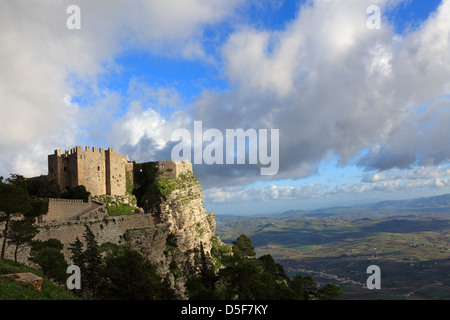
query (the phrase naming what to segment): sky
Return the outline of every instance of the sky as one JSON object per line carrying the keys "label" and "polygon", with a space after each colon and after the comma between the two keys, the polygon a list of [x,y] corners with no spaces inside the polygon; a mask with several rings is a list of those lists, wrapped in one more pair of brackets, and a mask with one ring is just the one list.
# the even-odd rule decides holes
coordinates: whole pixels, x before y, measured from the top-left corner
{"label": "sky", "polygon": [[[47,173],[47,156],[57,149],[66,150],[76,146],[110,147],[138,162],[174,159],[173,151],[182,146],[184,151],[177,154],[194,162],[194,173],[202,185],[206,211],[218,214],[271,214],[295,209],[302,210],[444,194],[450,191],[450,0],[266,0],[220,0],[46,1],[5,0],[0,2],[0,173],[6,180],[12,172],[31,177]],[[246,143],[244,163],[238,163],[239,151],[226,149],[227,130],[235,131],[256,132],[256,139]],[[271,174],[261,174],[269,165],[274,167]],[[179,140],[178,132],[190,133]],[[252,152],[256,152],[256,162],[251,159]],[[203,130],[194,131],[199,122]]]}

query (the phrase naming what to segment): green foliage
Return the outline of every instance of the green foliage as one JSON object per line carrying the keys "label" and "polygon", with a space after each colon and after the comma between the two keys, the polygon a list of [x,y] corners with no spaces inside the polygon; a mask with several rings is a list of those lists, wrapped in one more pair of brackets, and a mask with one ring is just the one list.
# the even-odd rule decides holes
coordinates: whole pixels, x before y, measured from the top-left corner
{"label": "green foliage", "polygon": [[[176,299],[177,297],[174,291],[156,272],[156,268],[138,252],[133,250],[128,246],[121,246],[109,243],[106,243],[101,246],[98,245],[91,230],[87,225],[84,235],[85,245],[77,238],[75,242],[70,244],[69,250],[72,252],[71,258],[74,264],[80,267],[81,275],[81,289],[77,294],[87,299],[124,300],[162,299],[166,300],[171,299]],[[170,242],[174,240],[168,237]],[[100,253],[106,257],[103,259]]]}
{"label": "green foliage", "polygon": [[27,192],[22,188],[16,185],[12,184],[8,184],[0,183],[0,221],[4,221],[9,217],[14,214],[19,214],[17,213],[25,214],[32,210],[31,199]]}
{"label": "green foliage", "polygon": [[90,192],[87,191],[85,186],[81,185],[78,185],[68,189],[61,193],[60,197],[66,199],[81,199],[85,202],[89,201]]}
{"label": "green foliage", "polygon": [[125,196],[113,195],[97,195],[92,197],[91,199],[104,203],[107,207],[108,213],[111,216],[130,215],[135,214],[137,210],[139,210],[136,206],[137,202],[135,196],[128,192]]}
{"label": "green foliage", "polygon": [[221,257],[221,269],[217,273],[211,258],[204,252],[202,246],[195,263],[195,267],[191,272],[187,282],[187,287],[190,299],[204,299],[273,300],[297,300],[320,299],[334,299],[342,294],[339,287],[330,284],[318,290],[315,281],[309,276],[298,276],[292,280],[288,278],[282,266],[276,262],[269,253],[255,259],[254,248],[250,239],[242,233],[233,244],[232,249],[233,255],[216,243],[215,249],[211,251],[216,258]]}
{"label": "green foliage", "polygon": [[67,264],[61,251],[63,247],[62,243],[56,239],[50,239],[46,241],[33,241],[31,247],[29,260],[37,264],[42,270],[45,276],[49,277],[58,282],[62,283],[66,280],[66,276]]}
{"label": "green foliage", "polygon": [[164,196],[165,197],[169,196],[177,187],[177,183],[176,179],[172,178],[160,178],[155,181],[155,182],[158,189],[158,192]]}
{"label": "green foliage", "polygon": [[[142,163],[139,168],[135,173],[134,180],[135,187],[132,193],[137,197],[138,206],[142,208],[147,212],[155,212],[160,213],[160,205],[162,201],[167,199],[172,194],[174,190],[187,190],[192,184],[198,184],[198,181],[191,171],[179,175],[178,178],[170,178],[158,176],[158,169],[154,162]],[[196,195],[189,194],[191,195],[174,200],[180,202],[193,200]]]}
{"label": "green foliage", "polygon": [[233,241],[233,250],[234,254],[241,257],[246,256],[250,256],[248,257],[254,256],[256,255],[254,246],[252,244],[250,239],[247,235],[243,234],[241,234],[237,239],[236,241]]}
{"label": "green foliage", "polygon": [[[7,260],[0,260],[0,300],[78,300],[79,298],[61,287],[50,280],[43,274],[42,270],[31,268],[19,263],[14,262]],[[33,285],[21,282],[8,277],[2,277],[3,274],[20,273],[28,273],[26,272],[32,273],[42,278],[43,280],[41,291],[37,291]]]}
{"label": "green foliage", "polygon": [[318,295],[319,299],[326,300],[332,300],[337,298],[342,299],[343,293],[340,288],[336,285],[332,284],[328,283],[330,284],[327,284],[323,287],[318,290]]}
{"label": "green foliage", "polygon": [[8,183],[16,185],[20,187],[28,193],[31,197],[44,198],[59,198],[61,192],[56,181],[49,179],[45,176],[40,177],[38,178],[28,179],[21,175],[17,174],[11,174],[11,177],[7,179]]}
{"label": "green foliage", "polygon": [[141,164],[139,171],[135,172],[134,182],[135,186],[133,193],[136,197],[137,201],[139,207],[143,208],[146,212],[156,210],[159,212],[159,205],[161,202],[161,196],[160,191],[156,182],[157,175],[158,169],[154,162],[150,162]]}
{"label": "green foliage", "polygon": [[298,275],[294,277],[294,278],[289,284],[290,287],[294,292],[296,296],[296,299],[301,300],[310,300],[316,296],[317,296],[317,286],[313,279],[310,275],[307,275],[303,277],[300,275]]}
{"label": "green foliage", "polygon": [[128,194],[132,194],[133,190],[133,182],[132,180],[133,172],[129,171],[126,171],[125,177],[126,179],[126,193]]}
{"label": "green foliage", "polygon": [[102,299],[142,300],[171,299],[175,298],[174,292],[168,289],[163,282],[161,278],[156,272],[156,268],[138,252],[125,247],[123,252],[110,254],[106,258],[106,265],[103,271],[103,275],[105,280],[102,286],[100,295]]}
{"label": "green foliage", "polygon": [[211,257],[204,252],[203,244],[201,242],[200,248],[195,250],[194,266],[189,270],[189,274],[187,278],[186,287],[190,300],[203,300],[218,299],[220,296],[216,289],[216,283],[218,282],[219,278],[215,271],[215,269]]}
{"label": "green foliage", "polygon": [[112,216],[129,215],[130,215],[134,214],[137,209],[136,207],[131,206],[127,204],[117,204],[119,205],[111,206],[107,206],[108,214],[108,215]]}
{"label": "green foliage", "polygon": [[24,215],[20,220],[16,219],[11,221],[7,234],[9,244],[15,245],[14,260],[17,261],[17,254],[20,246],[31,242],[34,237],[38,232],[38,228],[34,224],[35,218],[48,212],[48,200],[39,199],[35,198],[31,198],[30,201],[31,206],[31,210]]}
{"label": "green foliage", "polygon": [[90,229],[86,224],[85,226],[85,231],[83,236],[86,244],[86,248],[81,257],[83,265],[79,266],[84,278],[85,284],[94,298],[98,297],[99,292],[99,288],[102,283],[102,279],[100,275],[103,266],[103,262],[99,251],[99,247],[94,235]]}
{"label": "green foliage", "polygon": [[72,254],[71,259],[74,265],[76,265],[81,268],[82,266],[83,268],[85,263],[84,259],[83,244],[77,236],[76,239],[74,243],[69,244],[69,250]]}
{"label": "green foliage", "polygon": [[18,214],[27,215],[33,208],[31,204],[31,199],[25,190],[21,187],[14,184],[8,184],[0,183],[0,222],[4,222],[3,235],[3,240],[2,247],[0,255],[0,259],[4,259],[8,235],[8,231],[11,219],[15,215],[17,216]]}
{"label": "green foliage", "polygon": [[15,220],[11,221],[11,225],[8,234],[8,243],[14,245],[15,245],[15,250],[14,259],[17,263],[17,254],[20,246],[31,242],[34,237],[38,232],[38,227],[34,225],[35,218],[31,217],[26,217],[21,220]]}

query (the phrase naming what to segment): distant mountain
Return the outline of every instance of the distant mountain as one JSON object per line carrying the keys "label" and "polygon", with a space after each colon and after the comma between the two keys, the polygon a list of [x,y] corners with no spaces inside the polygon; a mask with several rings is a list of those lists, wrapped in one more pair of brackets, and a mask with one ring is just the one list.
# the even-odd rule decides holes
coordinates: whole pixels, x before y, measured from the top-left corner
{"label": "distant mountain", "polygon": [[318,209],[309,211],[297,210],[290,210],[277,215],[281,217],[315,217],[346,218],[350,219],[354,218],[377,217],[401,216],[412,215],[440,215],[450,215],[450,193],[443,195],[405,200],[396,200],[382,201],[369,204],[344,207],[334,207]]}

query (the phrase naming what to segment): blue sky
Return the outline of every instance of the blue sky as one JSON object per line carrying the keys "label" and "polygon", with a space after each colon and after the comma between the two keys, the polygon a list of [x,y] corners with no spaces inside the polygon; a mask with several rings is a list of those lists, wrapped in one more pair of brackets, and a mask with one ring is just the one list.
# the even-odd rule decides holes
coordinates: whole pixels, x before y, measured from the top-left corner
{"label": "blue sky", "polygon": [[[92,3],[88,1],[34,2],[8,0],[0,3],[0,99],[3,134],[1,138],[0,175],[8,177],[11,172],[32,176],[46,173],[46,156],[56,149],[68,149],[76,145],[111,147],[137,161],[149,161],[170,158],[175,142],[171,141],[172,132],[181,128],[193,132],[193,121],[202,121],[204,129],[213,128],[223,133],[228,129],[279,129],[279,170],[274,176],[262,176],[256,165],[194,165],[195,174],[203,185],[206,210],[219,214],[258,214],[433,195],[450,193],[450,98],[450,1],[387,0],[297,1],[218,0],[204,3],[198,0],[136,1],[131,5],[118,1]],[[69,30],[66,26],[68,15],[65,8],[74,3],[81,9],[81,30]],[[381,30],[371,30],[366,27],[367,7],[375,4],[381,8]]]}

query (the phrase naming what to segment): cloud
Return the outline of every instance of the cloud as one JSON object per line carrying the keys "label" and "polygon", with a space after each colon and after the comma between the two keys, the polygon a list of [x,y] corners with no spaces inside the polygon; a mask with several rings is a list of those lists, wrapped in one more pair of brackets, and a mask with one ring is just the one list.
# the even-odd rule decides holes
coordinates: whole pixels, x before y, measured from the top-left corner
{"label": "cloud", "polygon": [[[450,1],[444,0],[438,10],[421,27],[402,35],[395,34],[393,25],[386,19],[379,31],[366,28],[366,8],[375,1],[348,0],[344,1],[310,1],[301,7],[296,17],[281,30],[273,31],[244,26],[231,34],[221,51],[224,63],[223,72],[230,84],[231,89],[220,93],[204,91],[194,104],[194,117],[211,127],[223,130],[227,128],[280,128],[280,169],[278,175],[267,179],[300,178],[316,173],[319,162],[330,154],[336,155],[343,166],[356,159],[359,166],[369,170],[384,170],[396,167],[407,168],[417,165],[438,165],[450,159],[449,101],[443,96],[450,91],[450,36]],[[208,186],[226,183],[249,183],[263,179],[250,165],[239,167],[210,169],[205,177]],[[384,11],[398,5],[399,1],[376,1]],[[369,150],[366,155],[360,156],[361,150]],[[424,106],[428,106],[426,112],[420,112]]]}
{"label": "cloud", "polygon": [[[221,22],[232,14],[240,0],[206,2],[199,0],[137,1],[59,1],[55,2],[41,1],[7,0],[0,2],[0,123],[3,133],[0,137],[0,172],[5,176],[12,171],[28,175],[37,175],[46,172],[46,155],[56,148],[68,148],[86,141],[104,142],[106,132],[123,98],[101,87],[99,83],[102,76],[122,71],[115,59],[119,54],[130,50],[190,59],[205,58],[206,54],[202,42],[204,28]],[[66,26],[67,6],[77,4],[81,10],[81,30],[69,30]],[[125,133],[135,136],[140,134],[129,128],[124,128]],[[147,118],[154,120],[148,113]]]}
{"label": "cloud", "polygon": [[[449,105],[450,77],[450,0],[444,0],[438,10],[419,28],[397,35],[391,22],[384,20],[380,31],[366,28],[367,6],[376,4],[386,11],[402,1],[378,0],[308,1],[301,5],[294,19],[276,30],[253,26],[241,19],[236,19],[236,10],[245,2],[224,0],[206,2],[201,0],[141,1],[115,1],[75,1],[81,8],[81,30],[71,31],[66,28],[66,7],[74,1],[2,1],[0,5],[0,123],[4,133],[0,138],[0,172],[5,175],[14,169],[28,175],[44,173],[46,155],[55,148],[65,148],[87,141],[109,144],[138,161],[169,157],[173,145],[170,141],[171,133],[178,128],[192,129],[193,120],[201,120],[205,128],[230,129],[280,129],[280,169],[275,177],[261,177],[258,166],[244,165],[196,166],[195,171],[205,188],[237,184],[243,186],[258,180],[300,179],[318,172],[319,162],[334,154],[342,166],[354,161],[363,169],[384,171],[393,168],[432,167],[445,164],[450,158]],[[221,67],[221,76],[229,82],[228,90],[206,89],[187,106],[175,87],[156,87],[133,78],[126,93],[103,88],[100,79],[122,71],[116,57],[128,50],[181,59],[198,59]],[[363,182],[347,187],[348,192],[394,187],[405,185],[403,179],[386,179],[373,183]],[[269,199],[307,195],[307,189],[266,188],[262,194]],[[209,28],[226,22],[232,26],[211,51]],[[313,192],[326,194],[332,191],[316,185]],[[425,182],[408,179],[409,184]],[[447,183],[445,177],[434,184]],[[335,192],[346,192],[344,187]]]}
{"label": "cloud", "polygon": [[212,187],[204,191],[204,197],[207,202],[213,204],[246,202],[250,203],[269,202],[284,200],[321,199],[325,200],[330,197],[337,196],[344,196],[348,195],[355,197],[362,194],[420,190],[432,188],[439,188],[450,187],[450,168],[446,167],[423,167],[408,171],[402,171],[395,169],[386,172],[369,175],[364,175],[361,182],[350,184],[341,184],[333,187],[329,185],[319,184],[312,184],[297,186],[282,185],[284,186],[271,185],[267,187],[254,187],[248,188],[236,186],[232,187]]}
{"label": "cloud", "polygon": [[420,179],[434,179],[450,175],[450,168],[439,166],[435,167],[422,167],[416,168],[412,170],[406,170],[393,169],[376,173],[363,175],[361,182],[367,182],[372,183],[382,181],[392,180],[407,179],[415,180]]}

